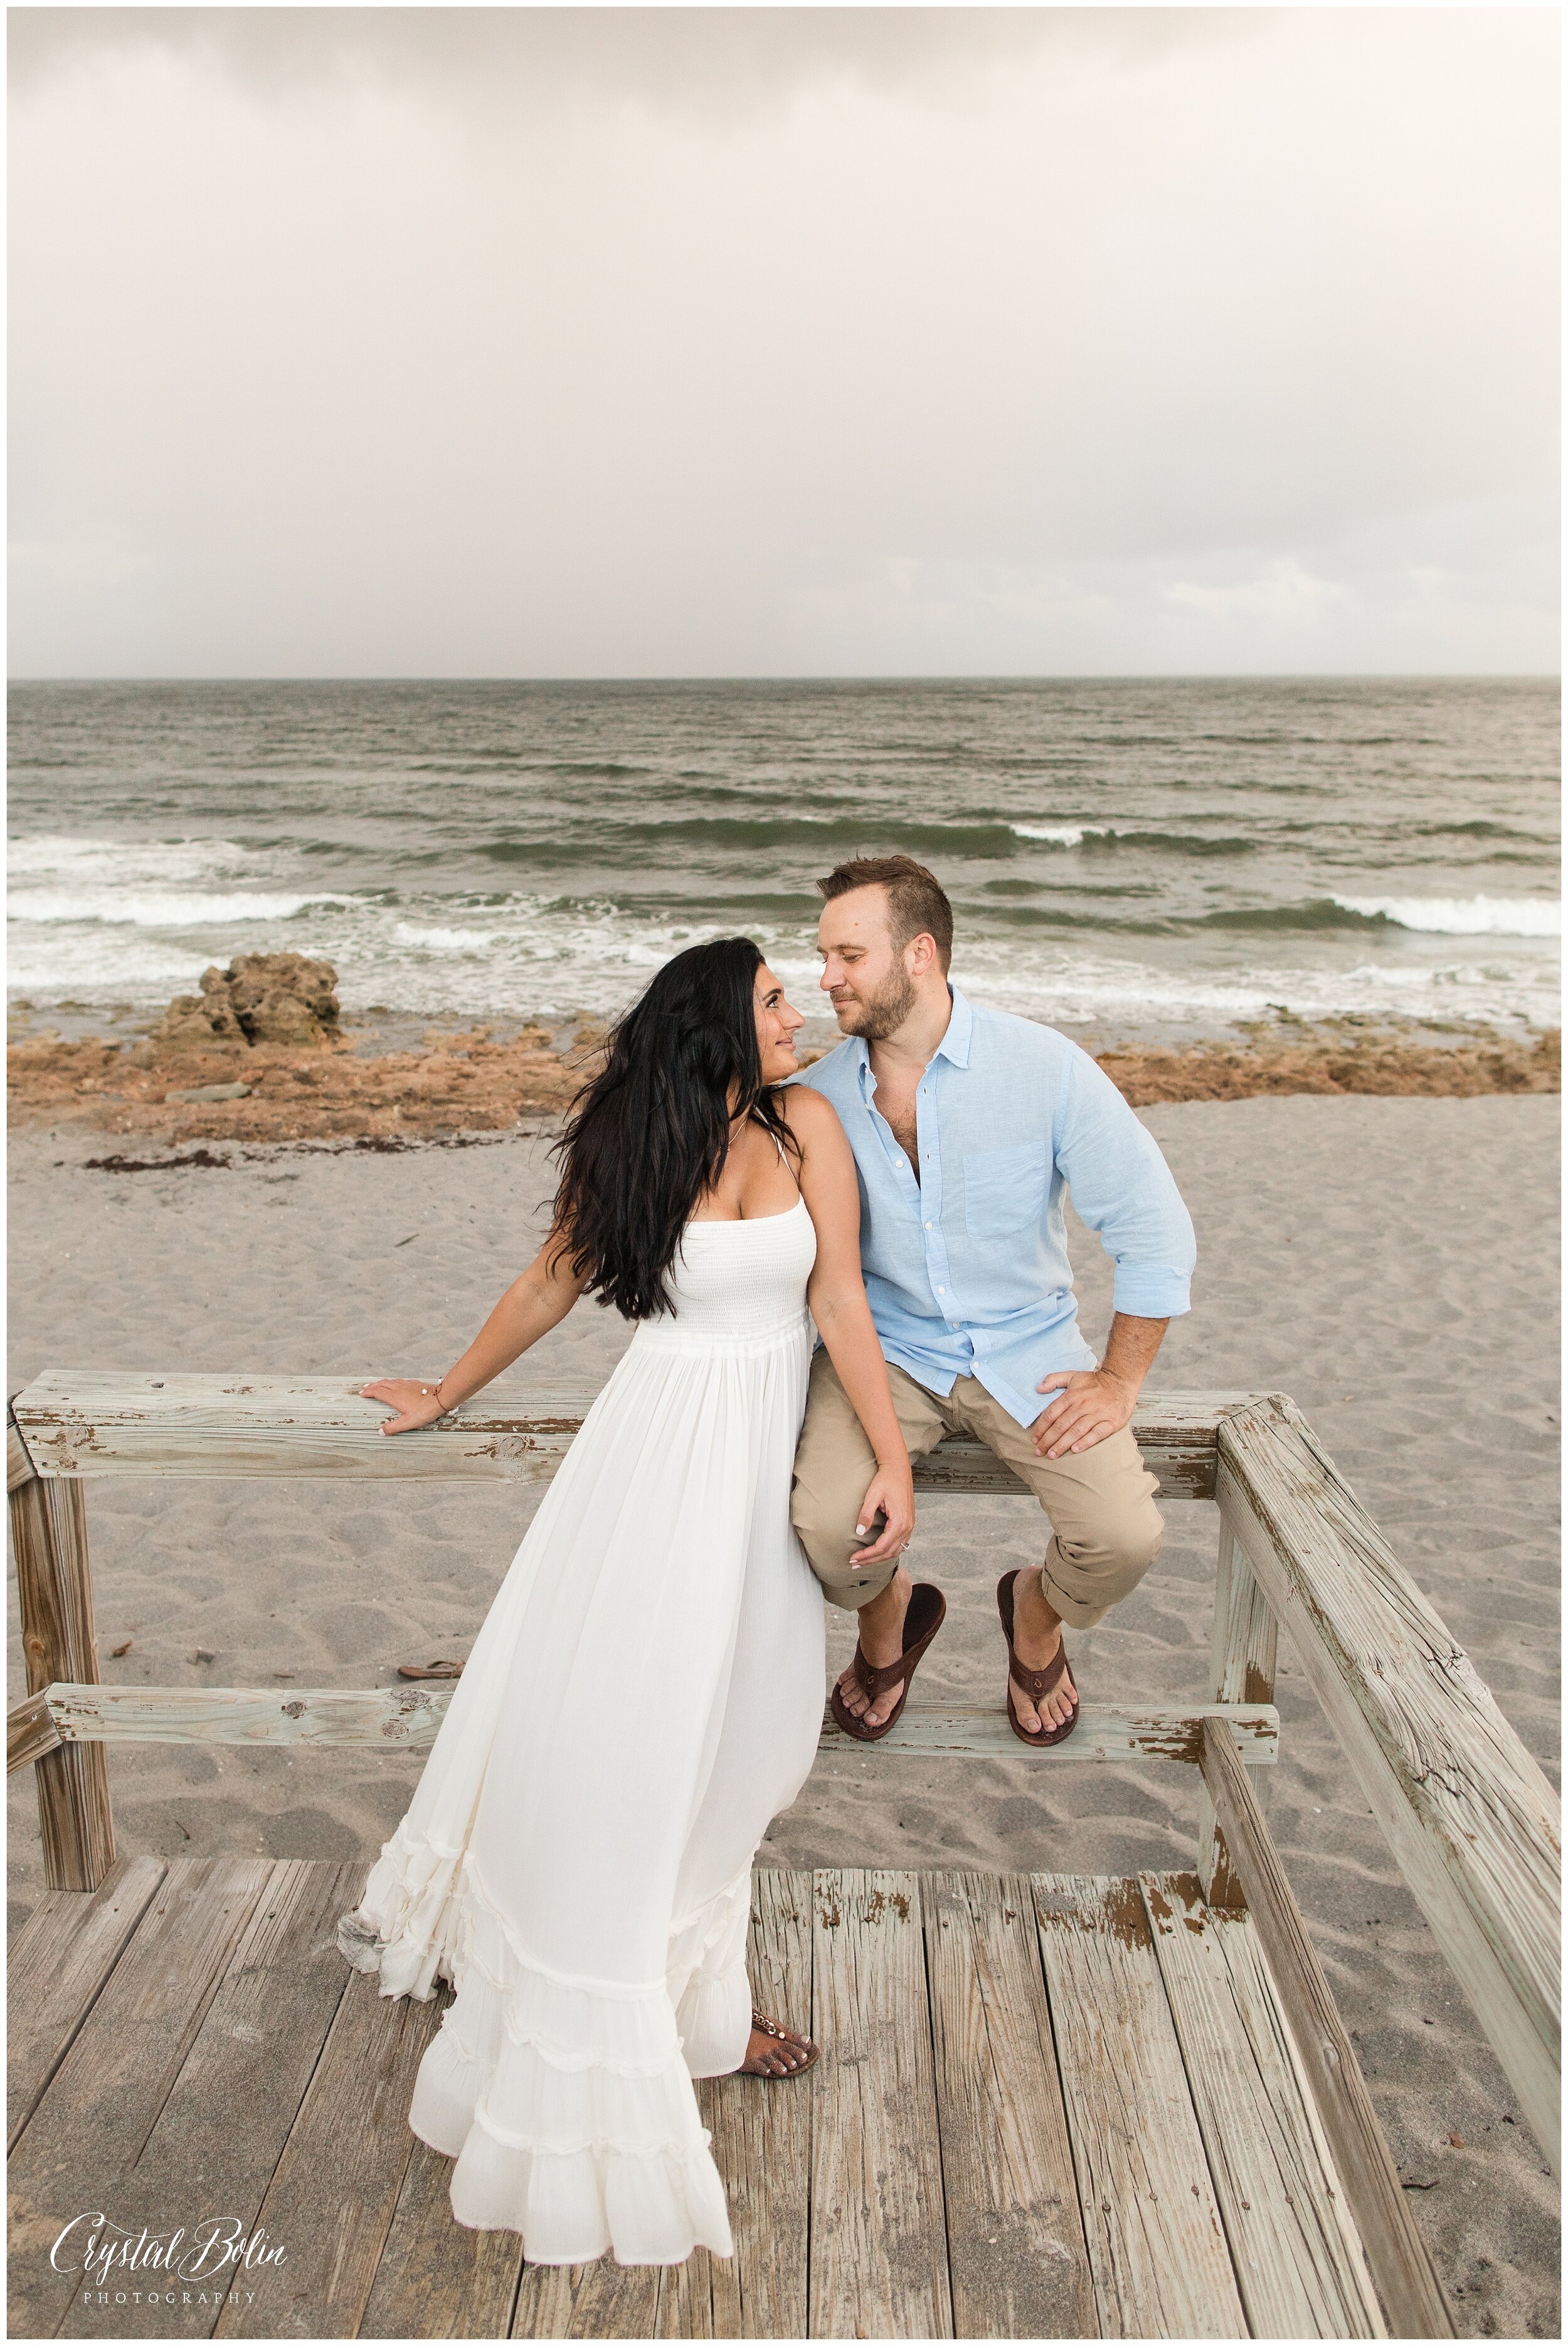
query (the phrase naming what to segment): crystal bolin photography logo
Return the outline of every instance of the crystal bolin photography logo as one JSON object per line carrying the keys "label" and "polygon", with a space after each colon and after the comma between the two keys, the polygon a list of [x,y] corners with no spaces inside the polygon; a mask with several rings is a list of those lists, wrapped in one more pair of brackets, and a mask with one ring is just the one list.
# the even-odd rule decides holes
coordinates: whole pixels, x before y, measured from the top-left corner
{"label": "crystal bolin photography logo", "polygon": [[[284,2245],[270,2241],[262,2227],[249,2233],[239,2217],[207,2217],[192,2228],[178,2224],[166,2232],[120,2226],[101,2210],[79,2212],[60,2230],[50,2250],[50,2266],[58,2272],[81,2272],[88,2285],[80,2291],[83,2303],[133,2302],[150,2306],[235,2303],[250,2304],[256,2291],[233,2286],[239,2274],[257,2274],[282,2264],[287,2254]],[[148,2284],[132,2289],[114,2286],[134,2275]]]}

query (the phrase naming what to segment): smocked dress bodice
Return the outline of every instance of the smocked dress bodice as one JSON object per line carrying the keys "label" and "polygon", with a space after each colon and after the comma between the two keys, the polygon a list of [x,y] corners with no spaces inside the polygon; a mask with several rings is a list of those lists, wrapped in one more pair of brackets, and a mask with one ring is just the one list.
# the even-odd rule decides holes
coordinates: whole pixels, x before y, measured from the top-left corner
{"label": "smocked dress bodice", "polygon": [[799,1337],[808,1327],[806,1290],[817,1253],[815,1227],[803,1198],[780,1213],[738,1220],[699,1219],[687,1222],[667,1282],[675,1311],[639,1322],[632,1342],[645,1349],[715,1350],[767,1345]]}

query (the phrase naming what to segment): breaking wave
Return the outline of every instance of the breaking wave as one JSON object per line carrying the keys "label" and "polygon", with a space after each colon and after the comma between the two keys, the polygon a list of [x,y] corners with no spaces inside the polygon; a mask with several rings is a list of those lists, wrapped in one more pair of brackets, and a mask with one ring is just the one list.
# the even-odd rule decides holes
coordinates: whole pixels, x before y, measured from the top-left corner
{"label": "breaking wave", "polygon": [[1549,938],[1562,933],[1562,908],[1560,901],[1543,898],[1476,896],[1465,899],[1334,896],[1330,901],[1343,910],[1367,920],[1383,922],[1409,930],[1459,936],[1480,935]]}
{"label": "breaking wave", "polygon": [[1207,856],[1247,855],[1256,852],[1256,842],[1237,836],[1171,831],[1140,827],[1094,823],[1050,825],[1013,822],[1008,826],[1017,838],[1064,849],[1090,848],[1115,843],[1186,855]]}

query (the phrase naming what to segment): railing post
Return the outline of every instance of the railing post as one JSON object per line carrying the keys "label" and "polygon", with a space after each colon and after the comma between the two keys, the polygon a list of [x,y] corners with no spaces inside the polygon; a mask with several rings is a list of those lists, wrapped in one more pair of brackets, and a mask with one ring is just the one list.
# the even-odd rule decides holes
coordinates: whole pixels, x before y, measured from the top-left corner
{"label": "railing post", "polygon": [[[1210,1688],[1211,1699],[1227,1702],[1273,1702],[1277,1668],[1278,1622],[1227,1522],[1222,1517],[1217,1575]],[[1237,1905],[1243,1902],[1207,1783],[1201,1792],[1197,1870],[1204,1896],[1210,1905]]]}
{"label": "railing post", "polygon": [[[37,1476],[13,1420],[7,1425],[7,1484],[27,1689],[32,1695],[55,1681],[99,1682],[94,1621],[84,1494],[79,1479]],[[88,1892],[98,1887],[115,1860],[115,1848],[105,1746],[79,1742],[46,1752],[36,1764],[46,1882],[50,1888]]]}

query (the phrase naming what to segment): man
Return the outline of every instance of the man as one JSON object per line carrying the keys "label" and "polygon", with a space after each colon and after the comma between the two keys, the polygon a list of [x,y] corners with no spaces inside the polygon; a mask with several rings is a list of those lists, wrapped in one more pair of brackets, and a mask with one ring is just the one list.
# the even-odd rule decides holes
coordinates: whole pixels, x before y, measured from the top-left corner
{"label": "man", "polygon": [[[1186,1311],[1196,1250],[1191,1221],[1158,1147],[1091,1057],[1054,1029],[969,1003],[948,981],[953,923],[948,899],[930,871],[902,855],[848,862],[820,882],[821,983],[848,1040],[799,1077],[832,1100],[854,1149],[862,1196],[861,1252],[866,1288],[911,1458],[959,1429],[983,1439],[1035,1493],[1053,1526],[1044,1563],[1003,1578],[997,1596],[1009,1641],[1008,1711],[1023,1741],[1060,1741],[1077,1721],[1077,1693],[1063,1645],[1063,1623],[1087,1628],[1135,1587],[1157,1553],[1165,1527],[1128,1423],[1171,1316]],[[836,1688],[836,1715],[863,1740],[887,1731],[942,1608],[934,1590],[916,1606],[904,1651],[912,1584],[889,1541],[860,1511],[876,1461],[824,1350],[818,1348],[796,1464],[791,1518],[829,1600],[859,1612],[859,1652]],[[1062,1192],[1070,1185],[1074,1209],[1115,1260],[1115,1318],[1099,1364],[1080,1333],[1065,1244]]]}

